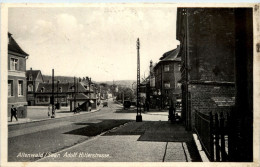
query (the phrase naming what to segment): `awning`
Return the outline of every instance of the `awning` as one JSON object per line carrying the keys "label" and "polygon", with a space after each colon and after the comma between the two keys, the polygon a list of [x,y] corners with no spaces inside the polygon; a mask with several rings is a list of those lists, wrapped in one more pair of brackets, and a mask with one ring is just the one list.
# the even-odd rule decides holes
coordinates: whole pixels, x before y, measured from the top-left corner
{"label": "awning", "polygon": [[90,103],[94,103],[94,101],[92,100],[90,100]]}

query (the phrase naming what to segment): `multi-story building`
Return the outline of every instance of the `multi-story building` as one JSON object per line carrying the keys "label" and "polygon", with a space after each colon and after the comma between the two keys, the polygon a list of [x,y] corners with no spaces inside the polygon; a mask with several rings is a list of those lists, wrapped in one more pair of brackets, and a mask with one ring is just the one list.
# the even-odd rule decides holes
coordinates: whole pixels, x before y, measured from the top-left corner
{"label": "multi-story building", "polygon": [[31,69],[26,71],[27,85],[27,98],[28,106],[34,106],[35,104],[35,92],[37,91],[39,84],[44,82],[44,80],[42,74],[40,70],[32,70],[32,68],[29,68]]}
{"label": "multi-story building", "polygon": [[27,106],[26,79],[26,61],[29,55],[25,52],[24,52],[13,38],[11,33],[8,33],[8,115],[9,117],[11,113],[10,109],[13,104],[17,109],[18,111],[17,117],[26,117],[27,115]]}
{"label": "multi-story building", "polygon": [[252,8],[177,8],[177,38],[180,42],[180,55],[182,58],[181,75],[182,89],[182,114],[187,130],[191,130],[194,126],[194,111],[196,110],[203,113],[214,112],[230,111],[233,105],[235,113],[231,112],[235,118],[232,124],[235,138],[231,139],[234,151],[228,153],[240,161],[252,161],[252,141],[253,97],[252,75],[253,43],[253,31]]}
{"label": "multi-story building", "polygon": [[159,62],[154,66],[153,71],[154,69],[155,87],[156,92],[154,96],[155,97],[157,97],[157,104],[160,108],[164,108],[175,102],[177,98],[181,96],[180,92],[181,88],[179,81],[181,77],[180,69],[181,57],[180,59],[178,52],[179,54],[180,47],[178,46],[177,48],[168,52],[164,53]]}

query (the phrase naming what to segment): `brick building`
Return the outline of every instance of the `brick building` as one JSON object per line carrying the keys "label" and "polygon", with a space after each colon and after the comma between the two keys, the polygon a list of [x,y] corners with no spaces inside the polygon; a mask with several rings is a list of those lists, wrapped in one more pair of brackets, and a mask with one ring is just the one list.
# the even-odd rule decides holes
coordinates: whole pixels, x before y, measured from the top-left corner
{"label": "brick building", "polygon": [[182,58],[182,63],[181,72],[183,112],[183,116],[186,121],[187,129],[191,129],[194,124],[194,113],[195,109],[205,113],[211,111],[219,109],[212,98],[217,97],[224,97],[231,98],[235,96],[234,73],[235,42],[234,15],[234,9],[222,9],[214,8],[216,9],[193,8],[179,8],[177,14],[177,38],[181,44],[181,50],[179,54]]}
{"label": "brick building", "polygon": [[252,8],[177,8],[177,30],[176,35],[181,45],[179,54],[182,58],[181,72],[183,117],[187,129],[191,130],[194,124],[194,111],[197,110],[201,112],[209,112],[230,111],[233,105],[235,109],[232,115],[236,118],[233,124],[236,138],[233,138],[234,148],[238,150],[230,153],[237,161],[247,161],[252,159],[252,121],[253,117],[252,98],[253,91],[252,86],[252,60],[253,50],[252,43],[253,39],[252,12]]}
{"label": "brick building", "polygon": [[26,71],[27,85],[27,98],[28,106],[34,106],[35,104],[35,92],[37,91],[39,84],[44,82],[44,80],[42,74],[40,70],[32,70],[32,67],[31,69]]}
{"label": "brick building", "polygon": [[27,115],[27,106],[26,79],[26,59],[27,59],[29,55],[25,52],[24,52],[13,38],[11,33],[8,33],[8,116],[12,115],[10,110],[12,105],[13,105],[17,108],[18,112],[17,116],[20,117],[26,117]]}
{"label": "brick building", "polygon": [[181,91],[180,93],[181,88],[180,84],[177,82],[179,81],[181,77],[180,68],[181,58],[178,53],[179,53],[180,47],[178,46],[177,48],[168,52],[164,53],[159,62],[154,66],[153,71],[154,69],[155,86],[156,94],[158,94],[153,96],[157,98],[157,106],[160,106],[160,108],[164,108],[172,102],[176,102],[174,101],[181,96]]}

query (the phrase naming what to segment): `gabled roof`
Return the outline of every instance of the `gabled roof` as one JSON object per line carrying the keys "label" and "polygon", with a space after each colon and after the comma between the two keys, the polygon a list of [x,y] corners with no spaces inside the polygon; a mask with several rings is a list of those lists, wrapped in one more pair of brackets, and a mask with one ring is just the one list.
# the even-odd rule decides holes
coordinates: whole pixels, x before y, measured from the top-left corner
{"label": "gabled roof", "polygon": [[29,56],[26,52],[24,52],[18,44],[13,38],[11,33],[8,32],[8,41],[9,39],[8,46],[8,51],[14,52],[20,54],[24,57]]}
{"label": "gabled roof", "polygon": [[[32,80],[35,81],[38,75],[42,73],[41,72],[40,70],[27,70],[26,73],[26,78],[27,78],[31,77],[29,76],[32,75]],[[41,76],[42,77],[42,81],[43,81],[43,77]]]}

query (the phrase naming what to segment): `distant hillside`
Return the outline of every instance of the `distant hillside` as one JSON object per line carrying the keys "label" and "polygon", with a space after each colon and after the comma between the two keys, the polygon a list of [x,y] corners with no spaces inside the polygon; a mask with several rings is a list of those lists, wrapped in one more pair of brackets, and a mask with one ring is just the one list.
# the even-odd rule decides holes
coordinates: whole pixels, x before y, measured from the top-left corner
{"label": "distant hillside", "polygon": [[136,80],[118,80],[114,81],[109,81],[97,82],[100,83],[105,83],[109,85],[113,85],[113,84],[122,86],[132,88],[132,84],[135,82],[136,84]]}
{"label": "distant hillside", "polygon": [[[117,80],[115,81],[108,81],[96,82],[97,84],[104,83],[108,84],[109,85],[113,85],[113,83],[116,85],[118,85],[126,87],[132,88],[132,84],[137,82],[135,81],[137,80]],[[58,80],[63,83],[66,82],[74,82],[74,77],[66,76],[55,76],[54,79],[56,81]],[[43,74],[44,81],[47,82],[49,81],[50,83],[52,80],[52,76],[44,75]],[[95,81],[91,81],[94,82],[95,84]]]}

